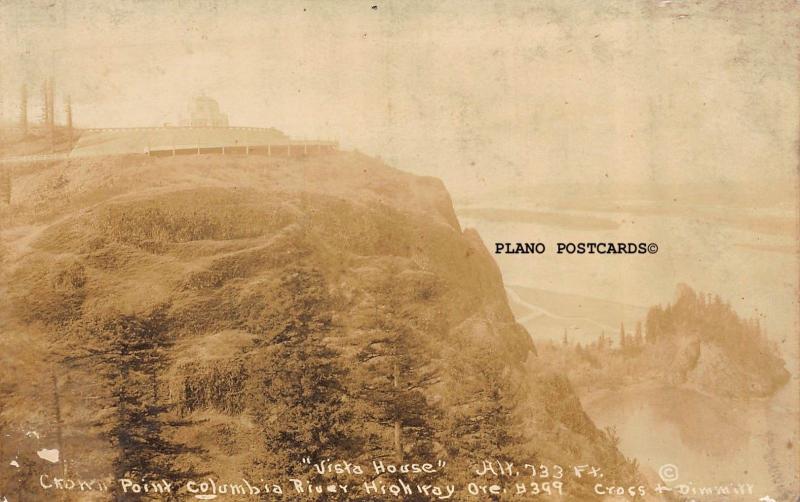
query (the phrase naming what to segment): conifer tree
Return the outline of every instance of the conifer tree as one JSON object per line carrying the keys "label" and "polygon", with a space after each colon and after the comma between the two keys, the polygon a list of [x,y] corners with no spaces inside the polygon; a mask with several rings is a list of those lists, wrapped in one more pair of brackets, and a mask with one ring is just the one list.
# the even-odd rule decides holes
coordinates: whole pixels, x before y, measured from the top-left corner
{"label": "conifer tree", "polygon": [[635,328],[634,343],[634,345],[638,347],[642,346],[644,342],[642,329],[642,325],[641,321],[638,321]]}
{"label": "conifer tree", "polygon": [[516,388],[509,368],[497,363],[497,356],[489,347],[452,355],[451,378],[457,399],[448,407],[446,436],[443,440],[451,457],[455,458],[460,469],[467,472],[485,460],[513,461],[521,443],[521,421],[514,406],[518,402],[520,389]]}
{"label": "conifer tree", "polygon": [[263,433],[263,454],[257,466],[261,475],[280,477],[301,475],[310,481],[322,481],[322,477],[301,462],[306,456],[314,463],[330,458],[353,459],[358,455],[362,442],[358,437],[352,418],[351,403],[345,390],[348,373],[339,353],[331,348],[327,339],[334,331],[330,314],[330,302],[324,277],[312,268],[294,267],[283,273],[277,289],[279,296],[275,303],[284,307],[284,318],[280,328],[261,341],[260,357],[254,362],[251,395],[259,398],[251,404],[252,412]]}
{"label": "conifer tree", "polygon": [[356,358],[357,366],[358,396],[362,401],[364,418],[378,427],[389,440],[371,446],[375,455],[390,458],[399,462],[409,455],[419,458],[430,451],[435,428],[436,409],[427,402],[426,391],[439,380],[439,375],[431,356],[431,347],[425,336],[414,324],[414,313],[406,310],[403,300],[405,292],[402,281],[397,280],[396,275],[390,272],[369,290],[372,296],[371,315],[365,323]]}
{"label": "conifer tree", "polygon": [[[158,482],[163,479],[179,484],[193,475],[192,469],[179,469],[175,463],[176,456],[193,450],[169,439],[168,429],[183,424],[169,418],[167,404],[159,402],[156,390],[158,374],[167,363],[163,354],[170,343],[167,337],[165,310],[163,306],[146,315],[106,314],[82,323],[77,329],[84,331],[80,348],[82,354],[71,357],[65,363],[81,366],[99,376],[109,398],[110,412],[99,410],[96,423],[102,434],[108,437],[116,453],[113,463],[115,479],[125,478],[138,482]],[[114,484],[114,500],[177,500],[177,493],[122,493],[119,484]]]}

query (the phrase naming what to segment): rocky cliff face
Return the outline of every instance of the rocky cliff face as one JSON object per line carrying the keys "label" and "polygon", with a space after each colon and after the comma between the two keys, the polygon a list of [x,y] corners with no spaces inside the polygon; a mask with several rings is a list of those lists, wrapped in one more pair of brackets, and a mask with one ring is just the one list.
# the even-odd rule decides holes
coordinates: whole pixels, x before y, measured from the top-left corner
{"label": "rocky cliff face", "polygon": [[[298,476],[309,472],[300,459],[403,460],[445,459],[449,465],[442,477],[466,484],[470,467],[486,457],[564,466],[590,464],[604,467],[607,481],[634,482],[635,469],[619,454],[609,436],[593,427],[564,377],[540,371],[535,347],[509,311],[499,271],[475,231],[461,229],[444,186],[436,179],[408,175],[359,154],[339,153],[327,157],[288,160],[207,156],[159,159],[124,157],[14,167],[11,204],[3,209],[3,281],[7,286],[1,335],[4,397],[0,398],[0,426],[10,435],[0,454],[17,458],[24,468],[2,466],[2,478],[22,493],[41,494],[37,476],[42,469],[83,478],[125,477],[187,479],[200,475],[229,479]],[[34,451],[24,431],[38,431],[40,444],[60,448],[62,463],[53,465],[13,451]],[[591,482],[576,480],[569,488],[572,497],[592,498]]]}
{"label": "rocky cliff face", "polygon": [[697,350],[695,362],[689,369],[685,376],[685,381],[698,387],[710,393],[726,397],[767,397],[772,395],[787,383],[790,377],[789,373],[785,368],[782,361],[773,359],[769,362],[770,366],[763,365],[759,362],[754,364],[744,364],[730,355],[722,348],[717,345],[708,343],[697,343]]}

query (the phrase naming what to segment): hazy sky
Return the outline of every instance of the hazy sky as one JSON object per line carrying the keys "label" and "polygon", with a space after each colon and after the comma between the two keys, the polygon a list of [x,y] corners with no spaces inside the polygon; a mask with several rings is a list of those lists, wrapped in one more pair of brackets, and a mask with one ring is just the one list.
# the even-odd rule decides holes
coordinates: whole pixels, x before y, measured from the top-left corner
{"label": "hazy sky", "polygon": [[[6,119],[15,115],[21,80],[26,79],[37,94],[44,74],[55,74],[57,98],[71,93],[79,126],[176,125],[190,98],[202,92],[217,99],[233,125],[275,126],[293,136],[335,138],[345,145],[379,156],[400,168],[442,177],[455,190],[549,181],[714,181],[723,178],[747,180],[795,176],[798,127],[798,2],[789,1],[675,1],[410,2],[114,1],[25,1],[0,3],[0,78]],[[38,116],[38,104],[32,99],[31,116]]]}

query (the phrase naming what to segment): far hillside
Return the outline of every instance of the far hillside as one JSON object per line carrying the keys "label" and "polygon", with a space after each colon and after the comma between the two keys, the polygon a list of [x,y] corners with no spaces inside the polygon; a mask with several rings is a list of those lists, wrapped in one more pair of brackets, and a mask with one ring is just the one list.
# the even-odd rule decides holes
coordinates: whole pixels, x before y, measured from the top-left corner
{"label": "far hillside", "polygon": [[74,147],[80,136],[80,130],[73,129],[71,134],[66,127],[59,126],[55,127],[52,139],[49,131],[42,127],[31,127],[24,135],[20,127],[0,127],[0,158],[30,155],[37,155],[68,152]]}
{"label": "far hillside", "polygon": [[646,382],[654,382],[695,387],[707,393],[729,397],[764,396],[771,395],[788,381],[789,375],[774,343],[768,339],[758,320],[741,318],[720,296],[696,292],[687,285],[679,285],[674,303],[650,307],[644,323],[637,323],[631,331],[622,325],[616,338],[603,336],[589,344],[573,344],[566,332],[561,343],[552,342],[540,346],[543,358],[567,371],[572,382],[580,389],[588,391]]}

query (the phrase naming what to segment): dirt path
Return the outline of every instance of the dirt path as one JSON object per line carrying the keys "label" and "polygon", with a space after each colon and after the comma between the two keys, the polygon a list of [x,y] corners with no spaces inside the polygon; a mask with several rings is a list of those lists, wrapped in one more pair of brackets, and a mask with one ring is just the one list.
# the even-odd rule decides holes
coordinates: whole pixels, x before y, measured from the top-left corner
{"label": "dirt path", "polygon": [[518,323],[523,324],[538,317],[544,316],[559,320],[572,321],[580,321],[589,323],[597,326],[603,329],[613,332],[616,328],[587,317],[569,316],[564,316],[556,314],[541,307],[530,303],[521,298],[519,294],[510,287],[505,287],[506,291],[511,301],[519,304],[531,310],[532,312],[517,319]]}

